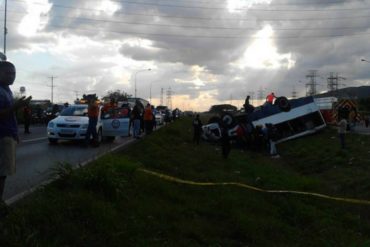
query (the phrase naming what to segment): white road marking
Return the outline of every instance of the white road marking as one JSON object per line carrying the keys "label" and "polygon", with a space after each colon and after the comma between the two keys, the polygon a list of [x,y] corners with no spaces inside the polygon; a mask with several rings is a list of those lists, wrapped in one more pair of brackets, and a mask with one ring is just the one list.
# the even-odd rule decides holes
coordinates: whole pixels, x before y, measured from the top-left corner
{"label": "white road marking", "polygon": [[20,140],[21,143],[26,143],[36,141],[47,139],[47,137],[42,137],[40,138],[28,139],[24,140]]}

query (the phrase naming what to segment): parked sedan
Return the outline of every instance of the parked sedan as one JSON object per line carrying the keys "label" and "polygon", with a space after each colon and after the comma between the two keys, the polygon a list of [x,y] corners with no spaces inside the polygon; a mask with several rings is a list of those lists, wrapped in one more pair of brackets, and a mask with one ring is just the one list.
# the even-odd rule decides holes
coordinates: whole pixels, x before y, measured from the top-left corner
{"label": "parked sedan", "polygon": [[[72,105],[64,109],[59,116],[49,122],[47,128],[47,135],[50,143],[57,143],[59,139],[68,140],[83,140],[85,139],[88,126],[87,105],[85,104],[78,105]],[[112,114],[104,113],[102,117],[102,107],[100,107],[98,121],[96,128],[98,135],[98,142],[100,143],[104,137],[108,137],[108,139],[114,139],[115,136],[128,136],[129,126],[129,119],[127,115],[117,113],[123,112],[119,109],[115,109],[116,114]]]}
{"label": "parked sedan", "polygon": [[164,123],[164,116],[161,112],[157,112],[155,115],[155,118],[157,125],[163,125]]}

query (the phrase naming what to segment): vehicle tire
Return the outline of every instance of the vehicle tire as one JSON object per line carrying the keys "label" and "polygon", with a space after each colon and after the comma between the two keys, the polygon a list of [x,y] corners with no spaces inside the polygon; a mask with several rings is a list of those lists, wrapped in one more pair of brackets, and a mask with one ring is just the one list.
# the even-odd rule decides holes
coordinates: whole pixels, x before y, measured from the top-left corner
{"label": "vehicle tire", "polygon": [[232,114],[228,113],[224,113],[221,118],[222,121],[224,125],[228,128],[230,128],[234,126],[235,124],[235,120]]}
{"label": "vehicle tire", "polygon": [[57,144],[58,140],[59,139],[53,138],[48,138],[50,144]]}
{"label": "vehicle tire", "polygon": [[208,124],[215,123],[220,123],[221,120],[220,117],[216,116],[211,117],[208,121]]}
{"label": "vehicle tire", "polygon": [[106,139],[108,142],[113,142],[115,140],[115,136],[107,136]]}
{"label": "vehicle tire", "polygon": [[290,111],[291,107],[289,101],[286,97],[278,97],[275,101],[275,105],[279,105],[278,106],[282,111],[286,112]]}

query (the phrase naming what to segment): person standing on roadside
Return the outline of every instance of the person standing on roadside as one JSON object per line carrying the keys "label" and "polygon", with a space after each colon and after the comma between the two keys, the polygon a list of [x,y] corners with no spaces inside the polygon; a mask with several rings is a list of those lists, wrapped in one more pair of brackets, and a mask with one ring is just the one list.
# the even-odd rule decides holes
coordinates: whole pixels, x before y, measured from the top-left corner
{"label": "person standing on roadside", "polygon": [[90,143],[91,139],[90,140],[91,134],[93,137],[93,145],[94,147],[98,147],[99,145],[98,138],[98,134],[96,128],[98,120],[99,112],[99,107],[94,97],[91,97],[88,101],[88,117],[89,119],[88,126],[85,138],[85,142],[87,146]]}
{"label": "person standing on roadside", "polygon": [[23,111],[24,127],[24,132],[25,134],[29,134],[31,133],[29,129],[31,122],[32,115],[32,111],[30,106],[31,105],[27,104],[23,107]]}
{"label": "person standing on roadside", "polygon": [[15,112],[19,109],[28,104],[32,97],[27,98],[23,97],[15,101],[9,86],[14,83],[16,76],[16,70],[14,65],[7,61],[0,61],[0,204],[3,200],[3,193],[7,176],[15,174],[16,168],[15,160],[16,156],[16,143],[19,143],[18,129]]}
{"label": "person standing on roadside", "polygon": [[150,106],[149,102],[144,110],[144,117],[143,115],[144,120],[145,134],[147,134],[147,135],[151,133],[153,128],[153,115],[151,105]]}
{"label": "person standing on roadside", "polygon": [[197,144],[199,145],[201,133],[202,131],[202,123],[199,117],[199,115],[198,113],[193,121],[193,141]]}
{"label": "person standing on roadside", "polygon": [[222,151],[222,155],[224,159],[227,159],[231,150],[231,146],[229,137],[228,128],[224,125],[226,124],[221,124],[221,141]]}
{"label": "person standing on roadside", "polygon": [[133,124],[133,137],[137,139],[140,138],[140,134],[141,116],[141,111],[140,102],[138,101],[136,101],[132,111],[131,112],[131,120]]}
{"label": "person standing on roadside", "polygon": [[365,116],[364,123],[365,121],[365,127],[368,128],[369,124],[369,119],[370,117],[369,116]]}
{"label": "person standing on roadside", "polygon": [[347,125],[348,125],[347,120],[343,117],[341,117],[341,119],[337,124],[338,128],[338,132],[341,148],[344,149],[346,148],[345,141],[345,133],[346,135]]}

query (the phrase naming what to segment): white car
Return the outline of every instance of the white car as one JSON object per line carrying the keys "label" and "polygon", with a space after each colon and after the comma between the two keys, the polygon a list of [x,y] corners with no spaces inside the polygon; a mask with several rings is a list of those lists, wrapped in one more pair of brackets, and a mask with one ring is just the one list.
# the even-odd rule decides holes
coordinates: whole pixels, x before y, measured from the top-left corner
{"label": "white car", "polygon": [[[47,135],[50,143],[56,143],[60,140],[84,140],[86,136],[86,132],[88,127],[87,104],[80,104],[78,105],[72,105],[64,109],[60,114],[60,115],[49,122],[47,128]],[[98,122],[96,127],[98,135],[98,142],[100,143],[105,136],[110,140],[114,140],[115,136],[129,136],[129,119],[126,108],[120,108],[114,109],[114,112],[102,113],[102,107],[99,107],[99,113]]]}
{"label": "white car", "polygon": [[155,118],[157,125],[163,125],[164,123],[164,116],[160,113],[162,112],[158,112],[155,114]]}

